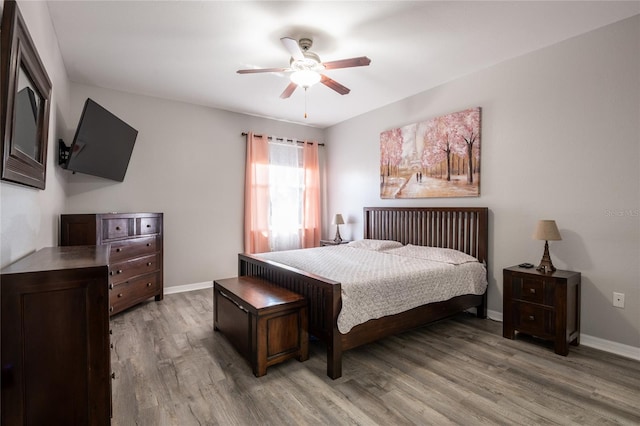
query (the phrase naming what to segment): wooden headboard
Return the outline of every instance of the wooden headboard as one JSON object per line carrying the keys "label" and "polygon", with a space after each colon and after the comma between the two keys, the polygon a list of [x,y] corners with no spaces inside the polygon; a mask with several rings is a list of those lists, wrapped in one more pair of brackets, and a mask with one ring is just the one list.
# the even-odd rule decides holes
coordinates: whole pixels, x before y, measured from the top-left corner
{"label": "wooden headboard", "polygon": [[436,208],[424,207],[417,208],[403,207],[364,207],[364,239],[385,239],[398,241],[404,244],[408,244],[455,249],[466,253],[477,258],[481,262],[488,263],[488,207],[440,207]]}

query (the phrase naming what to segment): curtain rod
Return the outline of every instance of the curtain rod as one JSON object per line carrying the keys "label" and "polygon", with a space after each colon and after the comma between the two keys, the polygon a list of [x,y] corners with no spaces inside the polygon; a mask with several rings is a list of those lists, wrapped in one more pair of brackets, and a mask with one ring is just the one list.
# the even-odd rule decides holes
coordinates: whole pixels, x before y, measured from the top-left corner
{"label": "curtain rod", "polygon": [[[274,138],[271,136],[267,136],[268,141],[269,140],[273,140],[274,139],[278,141],[294,142],[294,140],[292,139],[276,138],[278,137]],[[304,144],[306,142],[296,140],[295,142],[300,144]],[[241,136],[247,136],[248,134],[249,133],[243,132],[242,131]],[[256,137],[261,138],[264,136],[262,135],[253,135]],[[318,143],[318,146],[325,146],[325,144],[323,143]]]}

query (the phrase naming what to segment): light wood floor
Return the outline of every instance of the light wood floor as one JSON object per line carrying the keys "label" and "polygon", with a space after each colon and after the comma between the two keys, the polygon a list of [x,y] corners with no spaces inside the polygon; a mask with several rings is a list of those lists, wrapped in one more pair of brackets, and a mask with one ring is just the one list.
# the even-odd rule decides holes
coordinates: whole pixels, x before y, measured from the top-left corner
{"label": "light wood floor", "polygon": [[303,363],[292,360],[269,368],[266,376],[255,378],[246,362],[238,357],[223,335],[212,330],[212,289],[165,296],[162,302],[149,301],[112,318],[113,340],[112,368],[116,375],[113,385],[113,425],[343,425],[459,424],[466,425],[499,424],[510,425],[565,424],[588,425],[619,424],[640,425],[640,363],[582,346],[572,347],[568,357],[556,356],[546,343],[521,337],[514,341],[501,338],[501,324],[464,314],[426,327],[346,352],[343,359],[343,377],[334,381],[325,376],[325,349],[319,342],[312,342],[310,359]]}

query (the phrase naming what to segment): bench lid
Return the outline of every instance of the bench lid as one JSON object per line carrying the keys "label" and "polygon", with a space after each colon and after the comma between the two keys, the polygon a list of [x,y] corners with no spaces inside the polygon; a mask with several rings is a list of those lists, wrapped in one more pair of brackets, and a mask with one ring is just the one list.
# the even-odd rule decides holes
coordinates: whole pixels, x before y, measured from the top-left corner
{"label": "bench lid", "polygon": [[304,296],[273,284],[266,280],[257,277],[245,276],[232,278],[215,280],[216,286],[222,287],[223,291],[226,289],[230,296],[234,296],[257,310],[260,310],[276,306],[300,302],[304,302]]}

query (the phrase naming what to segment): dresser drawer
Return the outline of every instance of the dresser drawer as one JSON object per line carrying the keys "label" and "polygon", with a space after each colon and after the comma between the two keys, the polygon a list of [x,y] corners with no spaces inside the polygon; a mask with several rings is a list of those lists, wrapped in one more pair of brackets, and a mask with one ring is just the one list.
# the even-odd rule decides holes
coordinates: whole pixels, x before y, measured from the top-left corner
{"label": "dresser drawer", "polygon": [[155,237],[145,237],[143,238],[137,238],[126,240],[118,241],[111,243],[110,260],[111,262],[123,260],[148,254],[152,254],[158,250],[158,245]]}
{"label": "dresser drawer", "polygon": [[109,267],[110,282],[116,285],[129,279],[129,278],[153,272],[159,269],[159,255],[157,254],[141,257],[130,261],[111,264]]}
{"label": "dresser drawer", "polygon": [[138,234],[143,235],[156,234],[160,232],[160,222],[159,218],[155,217],[143,217],[138,219]]}
{"label": "dresser drawer", "polygon": [[527,303],[514,303],[514,318],[515,328],[519,331],[541,337],[546,337],[555,333],[554,320],[554,316],[553,311],[548,310],[538,305]]}
{"label": "dresser drawer", "polygon": [[160,290],[160,281],[158,273],[153,273],[132,279],[114,286],[110,291],[109,301],[112,313],[117,313],[141,301],[145,300],[158,294]]}
{"label": "dresser drawer", "polygon": [[111,218],[102,219],[102,240],[108,240],[127,237],[133,234],[133,225],[131,221],[127,218],[122,218],[117,217]]}

